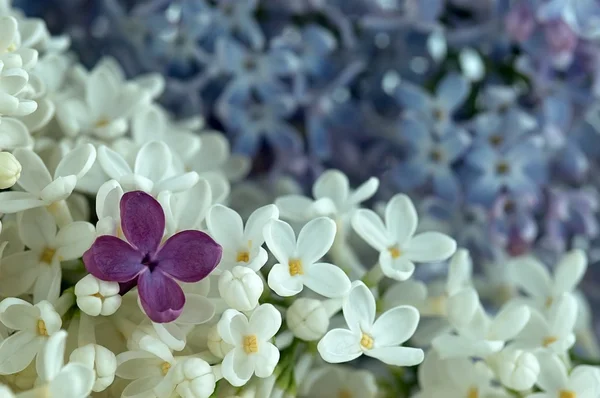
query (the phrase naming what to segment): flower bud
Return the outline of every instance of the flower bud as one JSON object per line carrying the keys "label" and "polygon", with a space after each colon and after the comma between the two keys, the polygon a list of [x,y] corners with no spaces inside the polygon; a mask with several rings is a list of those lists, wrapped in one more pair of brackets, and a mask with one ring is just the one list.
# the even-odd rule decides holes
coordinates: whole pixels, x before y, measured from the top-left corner
{"label": "flower bud", "polygon": [[100,280],[89,274],[80,280],[75,286],[75,294],[77,297],[76,301],[79,308],[85,313],[91,316],[96,316],[101,315],[106,316],[114,314],[120,306],[122,299],[119,293],[120,288],[118,282],[109,282]]}
{"label": "flower bud", "polygon": [[9,152],[0,152],[0,189],[6,189],[12,187],[17,181],[20,177],[22,167],[18,160]]}
{"label": "flower bud", "polygon": [[230,307],[239,311],[249,311],[255,308],[258,304],[258,300],[263,292],[264,286],[262,279],[255,272],[248,268],[243,266],[236,266],[231,271],[225,270],[219,278],[218,286],[220,295]]}
{"label": "flower bud", "polygon": [[287,325],[296,337],[308,341],[318,340],[327,332],[329,325],[329,316],[325,307],[320,300],[305,298],[298,298],[289,308],[286,315]]}
{"label": "flower bud", "polygon": [[114,380],[117,367],[117,362],[115,354],[106,348],[97,344],[88,344],[74,350],[70,356],[70,362],[80,363],[95,371],[96,378],[92,390],[95,392],[99,392],[104,390],[112,384]]}
{"label": "flower bud", "polygon": [[199,358],[192,357],[184,360],[183,362],[177,364],[174,370],[173,379],[176,384],[176,392],[183,398],[209,398],[213,393],[216,386],[216,379],[210,365],[205,361]]}
{"label": "flower bud", "polygon": [[518,391],[529,390],[536,382],[540,372],[540,366],[536,357],[531,353],[509,348],[501,351],[494,355],[491,359],[491,365],[503,385],[509,388]]}
{"label": "flower bud", "polygon": [[217,329],[217,325],[214,325],[209,331],[207,340],[207,344],[208,348],[212,354],[221,359],[225,357],[225,356],[233,347],[233,346],[223,341],[223,340],[219,334]]}

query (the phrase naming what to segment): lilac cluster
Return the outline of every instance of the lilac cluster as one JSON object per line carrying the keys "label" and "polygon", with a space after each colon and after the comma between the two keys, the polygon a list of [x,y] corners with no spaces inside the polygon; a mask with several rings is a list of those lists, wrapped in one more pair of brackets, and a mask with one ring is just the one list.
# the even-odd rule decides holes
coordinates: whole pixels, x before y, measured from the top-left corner
{"label": "lilac cluster", "polygon": [[178,115],[203,114],[210,125],[228,133],[235,151],[255,157],[254,174],[266,173],[273,178],[289,174],[308,187],[324,168],[338,168],[357,182],[374,175],[382,179],[381,200],[401,190],[420,200],[423,216],[446,230],[479,257],[490,261],[534,251],[552,258],[574,246],[592,250],[598,233],[598,175],[600,139],[600,60],[599,31],[600,4],[593,0],[293,0],[171,0],[55,0],[26,3],[26,11],[45,17],[50,27],[70,34],[80,57],[91,66],[103,55],[114,55],[130,75],[160,71],[168,81],[161,101]]}

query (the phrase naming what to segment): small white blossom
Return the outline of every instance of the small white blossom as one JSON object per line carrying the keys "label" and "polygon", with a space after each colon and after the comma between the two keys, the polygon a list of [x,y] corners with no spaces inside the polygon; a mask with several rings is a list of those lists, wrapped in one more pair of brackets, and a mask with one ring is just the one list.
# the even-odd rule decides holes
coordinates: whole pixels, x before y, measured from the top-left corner
{"label": "small white blossom", "polygon": [[259,299],[263,292],[264,288],[263,279],[252,270],[242,266],[235,266],[231,271],[226,270],[220,275],[218,285],[220,295],[230,307],[239,311],[249,311],[255,308],[258,304]]}
{"label": "small white blossom", "polygon": [[417,228],[418,222],[417,212],[411,201],[407,196],[399,194],[393,197],[386,206],[385,215],[385,224],[374,211],[366,209],[360,209],[355,212],[352,218],[352,225],[354,229],[370,246],[379,251],[379,264],[383,273],[388,277],[402,281],[407,279],[413,274],[415,267],[413,262],[431,262],[444,260],[450,257],[456,250],[456,242],[448,236],[435,232],[425,232],[413,236]]}
{"label": "small white blossom", "polygon": [[308,376],[309,384],[306,388],[307,392],[301,396],[310,397],[348,397],[373,398],[377,397],[378,389],[377,383],[375,377],[371,372],[364,370],[356,370],[347,367],[336,365],[331,365],[318,369]]}
{"label": "small white blossom", "polygon": [[109,282],[100,280],[89,274],[76,283],[74,292],[77,297],[76,301],[79,308],[88,315],[93,316],[108,316],[113,314],[117,311],[121,304],[122,299],[119,294],[120,288],[118,282]]}
{"label": "small white blossom", "polygon": [[529,352],[515,349],[508,347],[501,351],[492,355],[486,361],[496,374],[503,385],[513,390],[520,391],[528,390],[533,387],[540,373],[540,365],[535,355]]}
{"label": "small white blossom", "polygon": [[207,338],[207,344],[208,348],[212,354],[221,359],[224,358],[226,354],[234,348],[234,346],[225,342],[219,333],[218,329],[218,325],[213,325],[209,330]]}
{"label": "small white blossom", "polygon": [[216,385],[216,379],[210,365],[205,361],[199,358],[191,357],[179,362],[176,366],[173,373],[173,378],[176,385],[175,391],[183,398],[209,398],[214,392]]}
{"label": "small white blossom", "polygon": [[324,303],[320,300],[301,297],[295,300],[288,309],[286,315],[286,323],[295,336],[306,341],[311,341],[320,339],[327,331],[329,327],[329,322],[330,316]]}
{"label": "small white blossom", "polygon": [[0,189],[6,189],[12,187],[18,180],[22,171],[22,167],[18,160],[9,152],[0,152]]}
{"label": "small white blossom", "polygon": [[534,398],[576,398],[597,397],[600,393],[600,368],[584,365],[578,366],[569,371],[561,360],[555,355],[548,353],[540,353],[538,357],[541,369],[537,384],[543,392],[536,393],[528,396]]}
{"label": "small white blossom", "polygon": [[280,354],[278,349],[269,341],[278,331],[282,322],[280,313],[271,304],[263,304],[255,309],[249,319],[244,314],[232,309],[226,310],[218,324],[218,331],[223,340],[235,347],[225,355],[222,365],[223,377],[234,386],[243,386],[253,374],[260,378],[265,378],[272,374],[279,360]]}
{"label": "small white blossom", "polygon": [[377,359],[389,365],[402,366],[413,366],[423,362],[424,354],[421,349],[400,346],[414,334],[419,321],[419,313],[414,307],[404,306],[395,307],[383,313],[375,320],[376,307],[373,295],[363,282],[356,282],[351,289],[343,306],[343,314],[349,329],[334,329],[328,332],[318,343],[318,351],[324,360],[331,363],[347,362],[357,358],[363,354]]}
{"label": "small white blossom", "polygon": [[326,297],[340,297],[346,294],[350,288],[350,281],[344,272],[333,264],[318,262],[331,248],[336,234],[336,225],[331,219],[324,217],[319,217],[306,224],[299,233],[297,240],[291,225],[279,220],[271,220],[264,229],[264,236],[268,247],[278,261],[269,272],[268,279],[268,286],[280,296],[292,296],[301,292],[305,286],[317,293]]}
{"label": "small white blossom", "polygon": [[97,344],[88,344],[84,346],[76,348],[71,354],[69,358],[71,363],[80,363],[94,371],[94,383],[91,391],[97,392],[104,391],[113,383],[117,366],[117,362],[115,354],[107,348]]}

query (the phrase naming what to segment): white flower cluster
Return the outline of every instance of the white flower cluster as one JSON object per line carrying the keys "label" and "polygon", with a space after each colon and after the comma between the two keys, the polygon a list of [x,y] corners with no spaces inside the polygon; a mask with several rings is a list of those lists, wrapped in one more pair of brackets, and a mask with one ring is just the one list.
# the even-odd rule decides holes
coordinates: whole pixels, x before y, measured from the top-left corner
{"label": "white flower cluster", "polygon": [[[580,398],[600,395],[600,372],[595,366],[574,366],[568,354],[575,345],[584,353],[599,356],[586,301],[575,290],[588,265],[581,251],[569,252],[556,267],[553,275],[533,257],[522,257],[474,277],[469,254],[444,234],[419,230],[417,211],[408,197],[400,193],[389,200],[381,214],[360,206],[377,192],[379,180],[372,178],[354,190],[345,175],[332,169],[322,174],[313,186],[312,198],[298,195],[293,185],[270,197],[258,182],[238,181],[247,174],[250,160],[230,154],[227,141],[219,132],[202,130],[202,119],[176,121],[155,102],[164,85],[161,77],[151,75],[128,81],[114,60],[105,59],[88,72],[67,52],[68,40],[50,37],[42,21],[26,19],[0,0],[0,150],[0,228],[0,397],[121,397],[125,398],[292,397],[372,398],[391,396],[478,398],[498,396]],[[157,200],[166,218],[162,243],[185,231],[204,231],[223,249],[218,266],[200,282],[171,281],[186,299],[180,314],[171,323],[152,322],[134,285],[89,274],[84,255],[102,237],[109,237],[130,247],[126,230],[132,220],[122,220],[124,194],[141,190]],[[376,359],[357,363],[382,363],[393,381],[377,381],[373,372],[337,365],[364,356]],[[418,264],[447,264],[447,280],[417,281]],[[418,365],[418,393],[399,369]],[[132,260],[124,253],[115,253],[114,271],[118,274]],[[164,288],[149,284],[150,295],[165,295]],[[153,259],[142,259],[143,267],[154,267]],[[147,224],[145,208],[135,214]],[[207,253],[191,251],[187,257],[202,257]]]}

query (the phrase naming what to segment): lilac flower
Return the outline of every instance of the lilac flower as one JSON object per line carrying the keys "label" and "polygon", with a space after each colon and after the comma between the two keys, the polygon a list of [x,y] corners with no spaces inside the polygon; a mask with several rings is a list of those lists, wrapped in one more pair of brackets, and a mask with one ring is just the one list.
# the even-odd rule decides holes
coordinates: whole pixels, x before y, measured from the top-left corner
{"label": "lilac flower", "polygon": [[534,210],[537,203],[534,198],[526,196],[517,196],[501,195],[495,202],[490,214],[489,219],[490,238],[495,246],[501,248],[512,256],[518,256],[524,254],[530,249],[538,235],[538,227],[534,215]]}
{"label": "lilac flower", "polygon": [[176,281],[189,283],[201,281],[215,268],[221,259],[222,249],[213,239],[204,232],[192,230],[182,231],[172,236],[161,246],[165,225],[165,216],[160,204],[152,196],[140,191],[135,191],[124,194],[120,203],[121,227],[127,242],[116,237],[106,235],[98,237],[90,249],[84,254],[83,259],[88,271],[97,278],[106,281],[137,284],[141,304],[145,312],[153,322],[160,323],[171,322],[181,314],[186,300],[183,291]]}
{"label": "lilac flower", "polygon": [[441,198],[451,202],[456,202],[462,194],[459,180],[451,167],[466,151],[470,143],[470,138],[466,131],[456,128],[449,130],[439,139],[425,124],[414,118],[405,118],[401,124],[400,133],[413,149],[409,151],[409,158],[395,167],[393,171],[397,184],[404,190],[412,190],[425,184],[430,184],[432,192]]}

